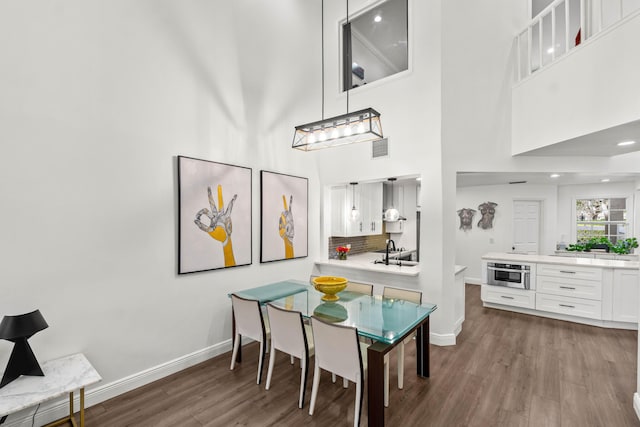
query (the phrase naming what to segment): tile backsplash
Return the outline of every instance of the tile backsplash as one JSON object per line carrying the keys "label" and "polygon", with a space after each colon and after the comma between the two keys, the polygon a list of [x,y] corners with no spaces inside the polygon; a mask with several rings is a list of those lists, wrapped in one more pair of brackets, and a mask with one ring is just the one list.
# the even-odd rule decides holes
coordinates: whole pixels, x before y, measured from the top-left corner
{"label": "tile backsplash", "polygon": [[383,234],[366,236],[350,237],[329,237],[329,249],[328,258],[336,258],[336,248],[339,246],[345,246],[350,243],[351,247],[350,254],[356,254],[375,251],[387,248],[386,247],[386,241],[390,236],[386,233]]}

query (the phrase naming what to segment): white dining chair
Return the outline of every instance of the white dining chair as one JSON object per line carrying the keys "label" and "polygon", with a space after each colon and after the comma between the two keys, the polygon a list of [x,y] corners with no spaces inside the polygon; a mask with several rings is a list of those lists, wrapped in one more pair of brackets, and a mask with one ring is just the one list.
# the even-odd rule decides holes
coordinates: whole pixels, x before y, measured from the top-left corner
{"label": "white dining chair", "polygon": [[262,370],[270,332],[269,327],[269,323],[263,317],[262,311],[259,302],[256,300],[245,299],[234,294],[231,295],[235,328],[234,342],[230,370],[234,370],[236,357],[241,343],[241,339],[243,336],[254,340],[260,342],[258,369],[257,380],[257,384],[261,383]]}
{"label": "white dining chair", "polygon": [[[354,426],[358,426],[360,421],[363,398],[364,375],[367,365],[367,352],[368,344],[359,341],[357,329],[355,328],[328,323],[312,315],[311,320],[314,335],[315,351],[315,363],[309,414],[313,415],[318,392],[321,368],[356,384],[356,392],[354,414]],[[388,394],[385,390],[385,401]],[[387,371],[385,367],[385,376]]]}
{"label": "white dining chair", "polygon": [[[398,288],[385,286],[383,290],[383,298],[397,299],[411,302],[420,305],[422,302],[422,292],[418,291]],[[398,351],[397,357],[398,381],[398,388],[403,390],[404,366],[404,346],[411,343],[415,333],[409,336],[402,342],[397,345]],[[385,399],[385,406],[388,406],[388,399]],[[388,390],[388,383],[385,384]],[[388,360],[386,365],[388,370]],[[388,354],[384,357],[388,358]],[[388,381],[388,374],[386,378]]]}
{"label": "white dining chair", "polygon": [[267,304],[268,319],[270,319],[271,335],[271,341],[268,372],[267,375],[266,390],[270,389],[276,354],[276,350],[286,353],[293,357],[300,359],[301,367],[299,402],[298,407],[303,408],[308,374],[309,360],[314,350],[313,333],[310,325],[304,324],[302,314],[298,311],[292,311],[277,307],[271,304]]}
{"label": "white dining chair", "polygon": [[373,295],[373,285],[359,282],[349,281],[348,282],[345,291],[347,291],[364,294],[371,296]]}

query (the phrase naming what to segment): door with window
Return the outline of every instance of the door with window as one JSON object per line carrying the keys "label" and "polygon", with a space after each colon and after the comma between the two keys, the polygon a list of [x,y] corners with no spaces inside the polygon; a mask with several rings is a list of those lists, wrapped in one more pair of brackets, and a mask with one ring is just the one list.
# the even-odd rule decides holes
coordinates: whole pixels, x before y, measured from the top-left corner
{"label": "door with window", "polygon": [[539,252],[540,238],[540,223],[541,201],[537,200],[514,200],[513,205],[513,227],[514,233],[512,249],[517,252],[521,252],[531,254],[536,254]]}

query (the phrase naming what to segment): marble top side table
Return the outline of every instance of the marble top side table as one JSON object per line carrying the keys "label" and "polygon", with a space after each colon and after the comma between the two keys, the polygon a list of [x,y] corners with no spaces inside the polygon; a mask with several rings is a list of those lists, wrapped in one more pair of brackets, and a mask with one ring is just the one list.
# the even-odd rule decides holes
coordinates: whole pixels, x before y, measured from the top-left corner
{"label": "marble top side table", "polygon": [[69,416],[61,420],[49,424],[44,427],[52,427],[71,422],[73,426],[77,427],[74,412],[74,399],[73,394],[75,390],[80,390],[80,427],[84,427],[84,387],[100,382],[102,378],[82,353],[76,354],[45,362],[40,364],[45,376],[22,376],[0,389],[0,425],[10,414],[69,393]]}

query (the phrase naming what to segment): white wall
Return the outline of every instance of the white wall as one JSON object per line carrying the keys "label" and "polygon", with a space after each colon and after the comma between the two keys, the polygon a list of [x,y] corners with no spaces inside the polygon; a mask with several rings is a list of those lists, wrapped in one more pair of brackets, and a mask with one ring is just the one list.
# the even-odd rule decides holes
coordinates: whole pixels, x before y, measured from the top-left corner
{"label": "white wall", "polygon": [[[429,204],[428,224],[424,208],[421,241],[432,243],[421,248],[421,273],[418,279],[426,301],[437,303],[439,307],[432,317],[430,326],[433,333],[445,335],[454,333],[454,322],[452,311],[453,297],[450,293],[454,278],[454,254],[443,252],[444,230],[441,226],[444,208],[441,165],[441,62],[441,1],[425,2],[414,0],[409,2],[409,40],[410,70],[353,90],[350,94],[350,111],[372,107],[380,112],[385,136],[389,136],[390,156],[371,160],[371,143],[356,144],[317,152],[323,186],[354,181],[366,181],[390,177],[413,175],[422,175],[422,206]],[[340,92],[339,41],[336,29],[345,16],[344,1],[325,2],[325,17],[326,117],[346,113],[346,95]],[[350,11],[355,14],[370,2],[361,0],[350,2]],[[327,229],[321,239],[326,254]],[[317,114],[309,116],[307,121],[315,120],[320,112],[319,108]]]}
{"label": "white wall", "polygon": [[513,106],[512,153],[517,154],[639,119],[640,103],[640,90],[637,84],[637,70],[640,66],[640,57],[636,41],[640,38],[640,15],[636,14],[612,29],[599,34],[554,63],[514,87],[513,94]]}
{"label": "white wall", "polygon": [[[290,0],[268,3],[245,1],[91,1],[69,0],[63,1],[0,2],[0,138],[4,163],[0,171],[0,192],[3,200],[0,247],[0,315],[22,313],[39,307],[50,327],[29,340],[40,361],[84,351],[107,384],[165,362],[215,345],[227,345],[232,325],[228,292],[290,277],[307,278],[319,246],[311,243],[307,259],[261,265],[259,257],[259,170],[264,169],[309,177],[309,242],[319,241],[320,184],[313,156],[290,149],[294,125],[305,121],[315,110],[309,99],[320,95],[319,87],[308,83],[319,80],[319,58],[308,54],[303,61],[297,54],[319,46],[319,31],[309,31],[310,17],[319,17],[319,4]],[[253,167],[253,265],[183,276],[177,276],[177,193],[176,154]],[[5,366],[12,344],[0,340],[0,366]]]}
{"label": "white wall", "polygon": [[[541,185],[519,184],[517,185],[492,185],[465,187],[457,188],[456,209],[471,208],[477,211],[473,219],[473,226],[471,230],[465,231],[459,229],[459,220],[456,215],[457,230],[456,235],[456,264],[468,266],[465,277],[469,277],[479,282],[481,275],[481,256],[488,252],[507,252],[512,250],[513,238],[513,200],[541,200],[540,229],[540,254],[551,254],[555,249],[557,232],[556,228],[557,200],[557,187],[553,185]],[[477,206],[488,201],[498,203],[492,229],[484,230],[476,226],[481,217]]]}

